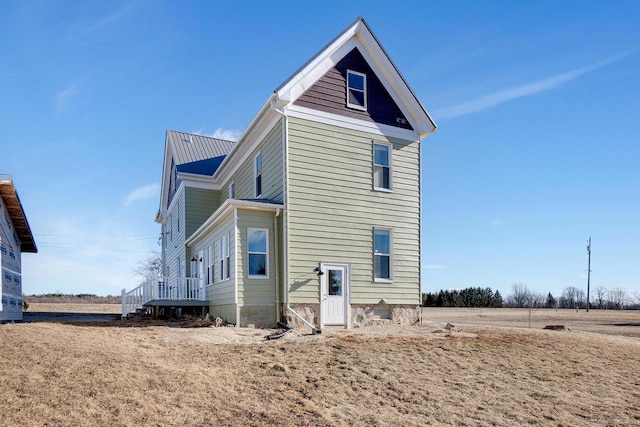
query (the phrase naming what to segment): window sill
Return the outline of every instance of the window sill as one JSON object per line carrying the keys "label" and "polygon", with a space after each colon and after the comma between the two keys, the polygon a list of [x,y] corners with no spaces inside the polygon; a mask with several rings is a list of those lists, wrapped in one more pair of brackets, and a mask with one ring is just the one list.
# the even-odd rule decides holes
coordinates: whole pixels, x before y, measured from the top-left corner
{"label": "window sill", "polygon": [[251,279],[269,279],[269,276],[267,275],[248,275],[248,278]]}
{"label": "window sill", "polygon": [[393,283],[393,279],[375,278],[373,282],[376,283],[387,283],[385,284]]}
{"label": "window sill", "polygon": [[373,190],[375,191],[387,193],[393,193],[393,191],[394,190],[385,188],[379,187],[374,187]]}
{"label": "window sill", "polygon": [[346,107],[350,109],[361,111],[367,112],[367,107],[363,107],[355,104],[347,104]]}
{"label": "window sill", "polygon": [[216,281],[215,284],[219,284],[227,282],[231,281],[230,280],[230,278],[224,278],[226,279]]}

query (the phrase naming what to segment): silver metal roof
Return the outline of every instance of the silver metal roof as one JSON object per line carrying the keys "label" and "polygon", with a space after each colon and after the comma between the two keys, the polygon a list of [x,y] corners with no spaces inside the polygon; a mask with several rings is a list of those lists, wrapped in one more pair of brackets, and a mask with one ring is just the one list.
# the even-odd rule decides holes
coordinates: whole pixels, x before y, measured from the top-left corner
{"label": "silver metal roof", "polygon": [[232,141],[224,140],[205,136],[170,130],[167,130],[167,143],[169,144],[176,165],[194,162],[226,155],[230,153],[236,143]]}

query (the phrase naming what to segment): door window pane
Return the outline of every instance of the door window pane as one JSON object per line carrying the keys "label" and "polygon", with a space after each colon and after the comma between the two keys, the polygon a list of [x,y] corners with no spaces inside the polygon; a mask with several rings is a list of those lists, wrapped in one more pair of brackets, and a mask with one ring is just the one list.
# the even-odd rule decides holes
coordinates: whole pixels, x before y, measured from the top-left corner
{"label": "door window pane", "polygon": [[342,294],[343,283],[342,270],[328,270],[328,294],[335,296],[341,296]]}

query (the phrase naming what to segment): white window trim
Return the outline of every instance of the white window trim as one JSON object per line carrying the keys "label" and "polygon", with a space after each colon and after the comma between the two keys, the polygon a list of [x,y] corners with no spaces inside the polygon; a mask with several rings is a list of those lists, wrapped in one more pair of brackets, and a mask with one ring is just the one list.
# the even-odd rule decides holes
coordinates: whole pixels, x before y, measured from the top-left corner
{"label": "white window trim", "polygon": [[230,181],[228,189],[228,198],[230,199],[234,199],[235,197],[235,183],[234,181]]}
{"label": "white window trim", "polygon": [[[363,73],[347,69],[346,84],[345,86],[346,90],[346,106],[349,108],[355,109],[363,111],[367,111],[368,106],[367,81],[367,75]],[[364,83],[363,97],[364,99],[364,107],[357,104],[353,104],[349,102],[349,74],[357,75],[363,77]],[[354,90],[359,90],[358,88]]]}
{"label": "white window trim", "polygon": [[[384,227],[374,227],[372,231],[373,246],[373,258],[372,271],[373,281],[376,283],[392,283],[393,281],[393,233],[393,229]],[[375,278],[375,259],[376,255],[375,250],[375,230],[384,230],[389,232],[389,239],[390,253],[388,254],[389,258],[389,278]]]}
{"label": "white window trim", "polygon": [[[230,280],[230,237],[229,233],[225,233],[216,241],[216,245],[218,253],[218,256],[215,261],[215,264],[217,268],[216,283],[225,282]],[[223,241],[224,243],[226,238],[226,257],[225,255],[225,251],[223,251]],[[229,262],[225,264],[226,258],[229,258]],[[222,264],[222,268],[220,267]]]}
{"label": "white window trim", "polygon": [[[247,249],[246,251],[247,255],[247,259],[246,263],[247,267],[247,277],[254,279],[269,279],[269,265],[270,261],[269,254],[269,230],[262,228],[247,228]],[[266,234],[266,254],[265,275],[253,275],[249,273],[249,256],[251,252],[249,252],[249,231],[264,231]],[[262,254],[262,252],[252,252],[258,254]]]}
{"label": "white window trim", "polygon": [[206,266],[207,286],[215,283],[215,258],[214,245],[212,245],[207,248],[205,256],[206,262]]}
{"label": "white window trim", "polygon": [[[254,158],[253,165],[253,191],[255,199],[261,198],[264,188],[263,175],[264,163],[261,156],[261,152],[258,152]],[[261,190],[258,195],[257,190],[256,181],[258,176],[257,169],[257,161],[259,157],[261,161],[261,169],[260,173],[261,181]]]}
{"label": "white window trim", "polygon": [[[389,142],[377,141],[373,140],[372,143],[372,178],[373,188],[375,191],[386,192],[393,192],[393,144]],[[387,146],[389,150],[388,152],[389,174],[389,188],[379,187],[376,186],[375,177],[375,170],[377,165],[375,162],[375,145]]]}

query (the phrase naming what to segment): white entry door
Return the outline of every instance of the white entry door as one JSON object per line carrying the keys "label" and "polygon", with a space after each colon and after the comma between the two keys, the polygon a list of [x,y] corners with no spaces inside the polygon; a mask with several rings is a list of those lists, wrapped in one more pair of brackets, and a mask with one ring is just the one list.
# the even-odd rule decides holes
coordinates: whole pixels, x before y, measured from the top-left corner
{"label": "white entry door", "polygon": [[344,264],[323,263],[320,270],[324,273],[321,277],[321,293],[322,297],[321,301],[322,321],[323,325],[347,325],[349,290],[349,276],[348,265]]}

